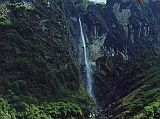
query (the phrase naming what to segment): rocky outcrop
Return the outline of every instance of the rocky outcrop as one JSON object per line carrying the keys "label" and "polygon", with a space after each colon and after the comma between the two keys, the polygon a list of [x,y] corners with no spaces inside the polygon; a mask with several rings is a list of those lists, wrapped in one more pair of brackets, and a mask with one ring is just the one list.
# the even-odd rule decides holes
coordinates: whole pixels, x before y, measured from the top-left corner
{"label": "rocky outcrop", "polygon": [[[94,86],[95,96],[97,99],[97,105],[105,107],[105,111],[101,114],[113,119],[118,118],[116,119],[126,118],[124,119],[133,118],[137,113],[136,119],[139,116],[137,110],[144,112],[144,107],[147,106],[150,99],[143,98],[154,88],[159,91],[158,86],[154,86],[146,91],[145,90],[139,98],[137,90],[141,90],[142,87],[149,86],[151,82],[154,80],[158,82],[159,73],[158,71],[154,77],[150,77],[146,74],[144,76],[144,72],[149,72],[154,70],[156,64],[156,68],[159,68],[159,45],[160,47],[158,34],[159,28],[155,26],[159,26],[159,13],[155,12],[151,6],[154,4],[156,6],[155,9],[159,9],[159,4],[155,1],[148,1],[151,3],[144,2],[139,8],[134,2],[126,1],[108,1],[106,6],[103,7],[102,12],[106,27],[106,31],[107,35],[104,43],[102,47],[101,47],[105,53],[103,57],[98,58],[96,61],[96,69],[94,75]],[[159,98],[153,93],[152,93],[156,98],[152,99],[152,103],[156,102]],[[135,103],[131,102],[130,97],[135,97]],[[141,105],[139,108],[135,106],[137,103]],[[139,102],[136,96],[141,100],[144,100]],[[143,75],[144,77],[139,77],[139,75]],[[145,82],[139,84],[142,80]],[[149,80],[144,80],[147,78]]]}

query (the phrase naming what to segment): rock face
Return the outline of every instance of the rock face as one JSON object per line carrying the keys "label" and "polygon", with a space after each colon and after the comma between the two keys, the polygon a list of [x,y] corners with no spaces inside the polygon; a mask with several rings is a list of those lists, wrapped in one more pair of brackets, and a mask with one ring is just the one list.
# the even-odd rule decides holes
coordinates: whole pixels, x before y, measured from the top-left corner
{"label": "rock face", "polygon": [[[124,118],[128,119],[133,117],[139,114],[136,110],[143,111],[145,106],[149,105],[149,101],[155,102],[159,99],[158,94],[153,93],[154,97],[155,98],[145,99],[149,92],[154,89],[159,90],[158,86],[159,86],[159,60],[160,60],[159,53],[159,48],[160,44],[159,39],[159,28],[160,12],[156,11],[160,9],[160,4],[156,1],[144,1],[144,4],[138,5],[133,1],[123,1],[119,0],[115,1],[107,1],[107,5],[89,5],[87,10],[84,15],[84,22],[86,30],[89,40],[90,53],[90,57],[96,64],[94,75],[94,87],[93,87],[97,103],[99,106],[110,107],[104,113],[107,117],[112,118]],[[152,77],[148,74],[147,76],[146,72],[150,72],[151,75],[154,71],[157,73]],[[130,96],[132,96],[137,99],[132,99],[135,103],[129,102],[131,101]],[[102,43],[100,39],[105,34],[105,39]],[[150,85],[154,86],[151,88],[147,89]],[[154,85],[153,80],[158,84]],[[142,106],[134,106],[138,103],[138,104]],[[137,97],[142,101],[138,101]],[[158,112],[154,112],[156,116]],[[140,95],[139,92],[144,92]]]}
{"label": "rock face", "polygon": [[[155,63],[159,68],[159,30],[159,17],[160,13],[156,11],[160,9],[159,3],[156,1],[144,1],[143,4],[139,5],[134,1],[128,0],[107,0],[107,5],[99,4],[89,4],[85,11],[82,10],[78,11],[79,16],[73,17],[74,18],[81,17],[84,30],[88,39],[87,42],[89,57],[92,62],[93,73],[94,81],[93,88],[97,103],[100,106],[108,107],[110,104],[111,109],[110,110],[110,118],[132,118],[133,114],[138,114],[133,112],[138,108],[132,109],[133,113],[129,112],[125,112],[127,109],[132,108],[131,103],[129,103],[128,107],[124,109],[121,104],[125,106],[125,103],[122,104],[123,97],[129,94],[133,95],[132,91],[133,92],[140,87],[143,87],[143,84],[140,85],[137,80],[139,79],[140,82],[145,79],[143,77],[139,78],[139,76],[148,71],[149,72],[154,69]],[[83,47],[81,50],[81,43],[77,43],[79,50],[77,50],[80,58],[83,56]],[[146,75],[145,76],[149,78],[148,81],[154,80],[157,77],[159,77],[159,71],[154,79]],[[84,64],[83,59],[79,63],[82,67]],[[76,31],[75,36],[78,36],[80,31],[72,30]],[[148,104],[148,103],[142,106],[141,111],[143,110],[142,108]],[[147,91],[143,94],[147,96]],[[83,66],[81,71],[83,72]],[[156,80],[157,83],[160,80]],[[146,85],[150,85],[148,82]],[[112,103],[115,104],[113,107]],[[158,98],[153,99],[157,100]]]}
{"label": "rock face", "polygon": [[[125,9],[121,8],[121,3],[115,3],[113,7],[113,11],[115,16],[116,16],[116,18],[120,24],[121,26],[122,24],[124,31],[125,29],[125,31],[128,36],[128,31],[129,19],[131,15],[131,13],[130,9],[126,7]],[[129,5],[128,7],[130,7]]]}

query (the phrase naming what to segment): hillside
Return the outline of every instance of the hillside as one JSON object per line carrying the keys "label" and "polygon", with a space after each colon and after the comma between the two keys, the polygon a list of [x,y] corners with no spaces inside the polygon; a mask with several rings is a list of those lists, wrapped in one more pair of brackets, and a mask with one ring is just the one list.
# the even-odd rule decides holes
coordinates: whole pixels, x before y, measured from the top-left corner
{"label": "hillside", "polygon": [[[65,17],[63,13],[56,2],[54,2],[48,7],[45,1],[37,0],[35,4],[27,3],[9,3],[7,2],[0,5],[0,23],[1,55],[1,66],[0,91],[1,97],[0,112],[0,116],[2,119],[25,118],[35,118],[37,114],[39,116],[36,118],[58,118],[62,117],[65,118],[67,113],[68,117],[82,118],[82,109],[87,114],[90,109],[86,109],[93,103],[91,99],[88,95],[83,86],[80,77],[78,68],[71,52],[71,46],[69,36],[68,24]],[[12,108],[16,109],[16,112],[12,111],[11,112]],[[58,107],[54,107],[55,104]],[[71,111],[73,107],[73,112]]]}
{"label": "hillside", "polygon": [[96,3],[85,0],[4,0],[0,2],[0,43],[1,47],[0,54],[0,119],[90,119],[160,119],[160,3],[155,0],[145,0],[138,4],[136,0],[106,0],[106,4],[102,3]]}

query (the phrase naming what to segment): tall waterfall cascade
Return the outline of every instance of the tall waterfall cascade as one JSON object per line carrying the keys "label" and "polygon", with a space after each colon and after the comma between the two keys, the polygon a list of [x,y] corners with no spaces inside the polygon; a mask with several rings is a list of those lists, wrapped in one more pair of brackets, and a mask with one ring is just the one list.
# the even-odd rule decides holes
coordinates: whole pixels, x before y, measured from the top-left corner
{"label": "tall waterfall cascade", "polygon": [[87,52],[86,39],[84,35],[82,24],[81,19],[79,18],[80,32],[82,42],[83,46],[84,61],[85,65],[85,70],[86,84],[86,89],[90,96],[94,98],[93,94],[92,85],[92,71],[90,62],[89,58],[89,54]]}

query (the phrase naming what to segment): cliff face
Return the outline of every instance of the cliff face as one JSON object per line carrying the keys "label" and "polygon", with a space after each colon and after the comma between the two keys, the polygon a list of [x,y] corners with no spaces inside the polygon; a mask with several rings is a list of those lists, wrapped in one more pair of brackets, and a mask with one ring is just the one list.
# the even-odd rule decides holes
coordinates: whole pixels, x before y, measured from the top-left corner
{"label": "cliff face", "polygon": [[[156,52],[158,52],[155,47],[159,46],[159,13],[156,12],[151,6],[155,5],[154,9],[159,9],[159,4],[155,2],[149,2],[151,3],[144,2],[142,5],[138,6],[135,2],[125,1],[108,1],[106,6],[101,7],[101,8],[99,13],[104,22],[100,22],[101,26],[106,26],[106,29],[99,32],[104,32],[103,36],[104,35],[106,34],[106,38],[102,44],[101,46],[101,50],[102,50],[105,57],[104,58],[100,58],[97,60],[98,72],[100,71],[105,75],[108,73],[110,73],[112,66],[110,66],[110,56],[117,56],[117,54],[120,58],[116,59],[119,63],[116,65],[122,65],[121,62],[121,58],[125,60],[138,62],[139,63],[144,63],[148,56],[149,57],[157,57]],[[108,87],[112,87],[111,90],[117,85],[118,81],[112,79],[111,84],[107,81],[105,85],[104,82],[101,82],[104,88]],[[104,95],[108,92],[107,88],[105,94],[101,94],[98,92],[102,92],[104,91],[99,91],[97,92],[98,98],[102,98],[103,101],[104,97]],[[98,84],[99,80],[103,77],[96,76],[100,74],[96,74],[95,77],[99,77],[100,79],[96,79],[96,80]],[[127,66],[118,66],[120,71]],[[103,68],[108,70],[110,72],[102,72]],[[119,96],[112,96],[116,98]],[[109,55],[109,59],[107,58]],[[94,19],[89,18],[92,20]],[[100,34],[99,39],[101,36]],[[92,26],[95,24],[91,25]],[[106,24],[104,25],[101,24]],[[126,91],[121,91],[124,92]]]}
{"label": "cliff face", "polygon": [[[96,67],[94,67],[94,76],[93,87],[97,103],[100,106],[105,107],[106,110],[102,113],[107,117],[113,119],[126,118],[124,119],[135,118],[158,118],[159,112],[154,110],[152,116],[147,115],[146,108],[151,108],[155,106],[153,106],[156,101],[159,109],[159,78],[160,80],[159,71],[159,65],[160,61],[159,50],[160,46],[159,37],[159,30],[160,13],[156,11],[159,10],[160,6],[157,1],[145,1],[139,5],[133,1],[123,1],[119,0],[111,1],[108,0],[106,5],[89,5],[83,17],[84,22],[89,41],[88,47],[90,51],[90,56],[91,60],[96,62]],[[99,55],[92,55],[96,53]],[[92,49],[93,45],[95,47]]]}
{"label": "cliff face", "polygon": [[[125,0],[124,1],[118,0],[107,0],[107,4],[95,4],[89,3],[86,10],[76,9],[79,16],[72,14],[71,23],[74,15],[76,26],[77,29],[78,25],[78,17],[80,16],[82,20],[83,24],[83,29],[87,37],[86,41],[90,59],[93,70],[94,77],[93,82],[93,88],[97,103],[100,106],[107,108],[107,109],[103,114],[111,118],[135,118],[144,118],[144,107],[151,105],[159,99],[159,67],[159,59],[160,61],[159,52],[159,35],[160,28],[159,30],[160,13],[158,12],[160,8],[158,1],[145,1],[139,5],[135,1]],[[84,55],[79,52],[83,52],[83,48],[80,43],[77,43],[79,48],[78,53],[80,58]],[[73,36],[79,36],[78,31],[71,28],[71,30],[76,31]],[[80,60],[79,64],[82,65],[82,73],[83,69],[84,62]],[[152,94],[153,98],[148,95]],[[152,91],[156,89],[156,93]],[[158,112],[154,112],[156,116]]]}

